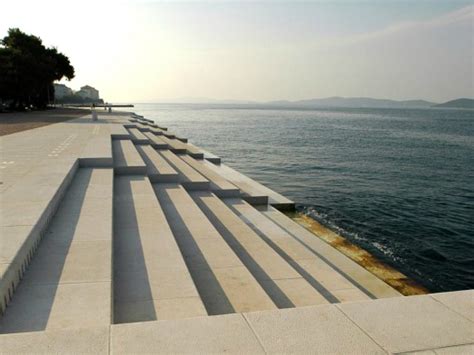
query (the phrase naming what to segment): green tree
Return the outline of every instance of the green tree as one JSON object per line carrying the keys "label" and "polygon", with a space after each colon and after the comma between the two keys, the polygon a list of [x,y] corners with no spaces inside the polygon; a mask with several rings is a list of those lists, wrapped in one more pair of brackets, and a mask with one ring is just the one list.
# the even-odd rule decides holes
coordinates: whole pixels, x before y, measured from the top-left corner
{"label": "green tree", "polygon": [[44,108],[54,98],[54,93],[53,82],[64,78],[71,80],[74,76],[74,69],[67,57],[55,48],[46,48],[39,37],[26,34],[17,28],[13,28],[8,30],[7,36],[0,40],[0,101],[10,102],[14,109],[29,107]]}

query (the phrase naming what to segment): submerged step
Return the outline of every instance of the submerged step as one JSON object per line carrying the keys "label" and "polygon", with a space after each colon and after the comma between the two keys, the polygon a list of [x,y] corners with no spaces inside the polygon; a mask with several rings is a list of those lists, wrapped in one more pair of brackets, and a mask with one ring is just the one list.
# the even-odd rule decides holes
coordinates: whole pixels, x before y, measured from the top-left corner
{"label": "submerged step", "polygon": [[131,137],[132,142],[133,142],[136,144],[149,144],[149,140],[148,139],[138,128],[128,128],[128,131]]}
{"label": "submerged step", "polygon": [[240,197],[240,192],[239,188],[234,185],[217,173],[209,168],[201,161],[199,161],[188,155],[180,155],[179,157],[192,167],[206,178],[210,180],[210,190],[220,197]]}
{"label": "submerged step", "polygon": [[330,265],[325,262],[320,256],[282,228],[246,202],[239,199],[226,199],[225,203],[245,221],[256,232],[276,251],[291,265],[316,289],[331,303],[370,299],[368,295]]}
{"label": "submerged step", "polygon": [[319,255],[328,265],[330,265],[340,273],[344,275],[360,288],[363,289],[374,298],[384,298],[401,296],[401,294],[389,285],[336,249],[319,238],[302,226],[292,220],[274,208],[268,206],[262,213],[303,243],[309,248]]}
{"label": "submerged step", "polygon": [[100,326],[108,326],[111,321],[112,261],[112,201],[113,169],[101,169],[79,168],[46,232],[33,259],[20,284],[12,301],[0,321],[0,333],[36,331],[59,328],[78,328]]}
{"label": "submerged step", "polygon": [[198,207],[183,187],[178,184],[155,184],[154,189],[182,253],[207,310],[210,315],[239,312],[275,309],[275,305],[259,284]]}
{"label": "submerged step", "polygon": [[184,187],[189,190],[207,190],[210,188],[210,184],[209,180],[208,180],[189,165],[172,152],[168,150],[161,150],[157,152],[168,161],[176,170],[178,172],[180,181],[183,186]]}
{"label": "submerged step", "polygon": [[178,182],[179,176],[175,169],[168,163],[166,159],[161,156],[154,148],[148,145],[143,145],[141,146],[136,146],[137,150],[145,162],[147,167],[147,173],[148,177],[151,182]]}
{"label": "submerged step", "polygon": [[114,162],[114,170],[116,174],[146,174],[146,166],[143,160],[137,150],[134,144],[129,140],[113,140],[112,142]]}
{"label": "submerged step", "polygon": [[246,224],[236,215],[218,198],[211,193],[203,191],[204,192],[192,192],[191,196],[221,235],[246,266],[279,308],[314,305],[329,303],[326,299],[309,284],[303,277],[269,246]]}
{"label": "submerged step", "polygon": [[143,321],[161,319],[172,319],[193,317],[207,314],[178,247],[148,178],[141,176],[117,176],[115,180],[114,217],[114,319],[116,323]]}

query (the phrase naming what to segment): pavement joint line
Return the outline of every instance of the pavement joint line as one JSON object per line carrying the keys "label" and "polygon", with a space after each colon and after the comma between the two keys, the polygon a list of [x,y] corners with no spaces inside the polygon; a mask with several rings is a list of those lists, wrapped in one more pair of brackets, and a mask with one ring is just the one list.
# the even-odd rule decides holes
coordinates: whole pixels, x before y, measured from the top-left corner
{"label": "pavement joint line", "polygon": [[433,296],[437,294],[428,294],[432,299],[438,303],[439,303],[446,308],[451,311],[459,315],[465,319],[472,323],[474,323],[471,319],[467,318],[466,316],[452,308],[448,305]]}
{"label": "pavement joint line", "polygon": [[[247,324],[257,340],[262,349],[265,354],[269,354],[268,353],[265,348],[262,341],[253,327],[249,321],[246,316],[246,313],[241,313],[241,315]],[[277,311],[279,311],[278,309]]]}
{"label": "pavement joint line", "polygon": [[[333,307],[337,307],[335,308],[340,311],[344,317],[345,317],[366,335],[382,350],[388,354],[391,354],[391,352],[389,351],[375,340],[373,337],[360,326],[351,318],[346,314],[340,306],[343,303],[338,303],[340,304],[332,304]],[[367,301],[370,302],[372,301]]]}

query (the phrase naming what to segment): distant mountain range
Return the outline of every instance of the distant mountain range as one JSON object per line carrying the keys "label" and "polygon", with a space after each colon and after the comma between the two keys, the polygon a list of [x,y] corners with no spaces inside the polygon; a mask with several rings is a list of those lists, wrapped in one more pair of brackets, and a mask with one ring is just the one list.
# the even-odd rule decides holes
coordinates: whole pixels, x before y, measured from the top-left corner
{"label": "distant mountain range", "polygon": [[249,106],[253,108],[266,107],[271,106],[285,108],[377,108],[468,108],[474,108],[474,100],[465,98],[453,100],[440,104],[424,100],[404,100],[400,101],[387,99],[380,99],[364,97],[327,97],[329,98],[298,100],[296,101],[283,100],[264,102],[237,100],[219,100],[203,98],[186,98],[170,100],[161,103],[192,104],[231,105],[236,105]]}
{"label": "distant mountain range", "polygon": [[330,107],[353,108],[426,108],[435,105],[436,103],[423,100],[410,100],[400,101],[385,99],[380,99],[361,97],[343,98],[345,97],[330,97],[328,98],[293,101],[275,101],[269,102],[266,104],[282,106],[311,107]]}
{"label": "distant mountain range", "polygon": [[474,99],[462,98],[454,100],[453,100],[440,104],[434,105],[434,107],[445,108],[467,108],[474,109]]}

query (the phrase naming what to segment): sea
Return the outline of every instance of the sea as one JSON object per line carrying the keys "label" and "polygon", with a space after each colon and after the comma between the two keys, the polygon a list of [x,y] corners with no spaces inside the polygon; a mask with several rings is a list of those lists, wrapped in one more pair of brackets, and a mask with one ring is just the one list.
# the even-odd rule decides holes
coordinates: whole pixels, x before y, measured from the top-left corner
{"label": "sea", "polygon": [[349,108],[306,109],[265,106],[204,104],[136,104],[134,110],[188,139],[193,143],[221,157],[224,163],[295,201],[298,209],[363,248],[433,292],[474,289],[474,111],[450,109],[401,109]]}

